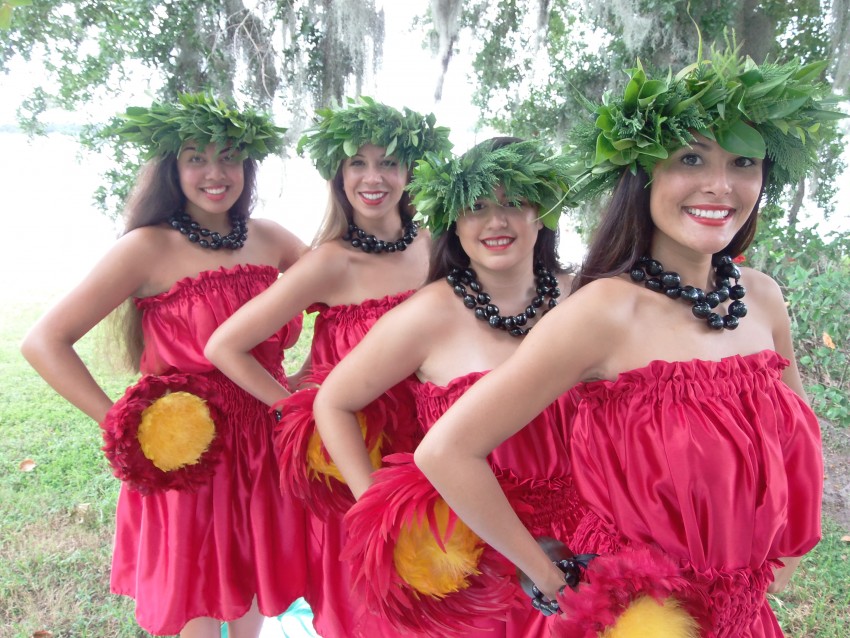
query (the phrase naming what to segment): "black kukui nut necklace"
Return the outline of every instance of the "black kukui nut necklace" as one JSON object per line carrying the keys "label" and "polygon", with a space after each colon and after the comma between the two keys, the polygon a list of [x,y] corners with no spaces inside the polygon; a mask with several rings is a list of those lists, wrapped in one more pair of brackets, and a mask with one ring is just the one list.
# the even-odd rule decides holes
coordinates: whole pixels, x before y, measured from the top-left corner
{"label": "black kukui nut necklace", "polygon": [[247,224],[244,218],[231,212],[227,214],[231,224],[231,232],[225,235],[202,227],[185,212],[179,212],[173,214],[168,221],[171,227],[187,237],[190,242],[195,243],[205,249],[217,250],[221,249],[236,250],[241,248],[247,239]]}
{"label": "black kukui nut necklace", "polygon": [[[524,311],[516,315],[504,317],[499,314],[499,308],[491,302],[491,296],[483,291],[475,273],[471,268],[461,269],[456,267],[447,275],[446,280],[467,307],[473,310],[476,318],[488,322],[492,328],[505,330],[513,336],[520,337],[528,333],[531,328],[524,327],[530,319],[536,317],[539,308],[541,315],[557,305],[557,299],[561,294],[557,280],[548,269],[541,264],[537,264],[534,270],[536,286],[536,294]],[[466,286],[470,286],[468,292]]]}
{"label": "black kukui nut necklace", "polygon": [[[649,257],[642,257],[635,263],[630,272],[631,279],[636,282],[644,282],[645,287],[656,292],[663,293],[672,299],[680,298],[692,304],[692,312],[696,317],[705,319],[709,327],[716,330],[726,329],[733,330],[739,325],[739,319],[747,315],[747,307],[741,300],[745,295],[746,289],[738,283],[740,276],[740,270],[728,254],[722,254],[712,257],[712,263],[715,273],[715,289],[707,293],[698,287],[690,286],[681,286],[681,278],[678,273],[665,271],[661,263]],[[728,314],[721,316],[711,310],[729,299],[733,300],[728,309]],[[736,281],[733,286],[731,280]]]}
{"label": "black kukui nut necklace", "polygon": [[406,250],[407,246],[412,243],[418,233],[419,224],[414,221],[409,221],[403,228],[402,237],[394,242],[389,242],[381,240],[361,229],[354,222],[349,222],[347,233],[342,236],[344,240],[349,241],[352,246],[356,248],[360,248],[363,252],[379,254],[384,252],[389,253]]}

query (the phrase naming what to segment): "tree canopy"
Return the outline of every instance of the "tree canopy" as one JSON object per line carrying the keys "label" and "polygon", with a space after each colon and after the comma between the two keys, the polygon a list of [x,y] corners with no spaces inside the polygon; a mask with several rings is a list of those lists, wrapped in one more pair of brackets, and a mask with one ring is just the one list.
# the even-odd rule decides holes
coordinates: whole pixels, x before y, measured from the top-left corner
{"label": "tree canopy", "polygon": [[[22,127],[37,133],[43,111],[54,106],[71,111],[105,96],[119,95],[145,81],[152,99],[171,100],[180,92],[209,90],[222,97],[235,97],[256,107],[282,114],[279,124],[290,128],[289,148],[316,108],[363,92],[365,80],[382,61],[385,16],[372,0],[196,0],[6,0],[0,7],[0,16],[9,27],[0,31],[0,62],[6,70],[13,57],[40,61],[48,74],[18,109]],[[473,101],[480,111],[481,121],[507,133],[563,144],[573,123],[586,115],[577,95],[598,99],[605,90],[621,87],[637,57],[649,70],[680,66],[693,60],[698,38],[695,22],[707,44],[733,31],[744,52],[759,62],[767,58],[831,59],[828,75],[839,92],[850,85],[850,0],[706,0],[700,3],[672,0],[423,0],[420,23],[430,26],[429,40],[445,71],[461,48],[473,50]],[[825,146],[820,180],[813,181],[811,191],[828,212],[842,149],[835,134]],[[438,100],[443,86],[438,82],[434,94]]]}
{"label": "tree canopy", "polygon": [[[579,100],[580,94],[598,102],[605,90],[621,90],[637,58],[648,69],[662,72],[694,62],[700,36],[706,45],[732,37],[755,62],[796,57],[804,63],[822,59],[831,60],[827,73],[837,92],[845,92],[850,84],[850,66],[847,54],[850,13],[848,0],[764,0],[708,0],[696,4],[683,0],[510,0],[466,0],[460,13],[447,10],[446,3],[431,2],[433,41],[443,43],[449,33],[458,47],[473,47],[473,98],[483,122],[497,129],[522,137],[541,137],[563,145],[574,122],[589,115]],[[837,129],[827,134],[818,174],[812,179],[810,191],[822,209],[830,213],[836,175],[842,173],[840,136]],[[791,198],[788,217],[795,221],[806,189],[801,182]]]}
{"label": "tree canopy", "polygon": [[23,105],[22,119],[32,130],[38,130],[38,116],[51,105],[71,110],[102,95],[118,94],[148,78],[155,97],[169,100],[179,93],[209,90],[222,97],[240,97],[260,108],[276,104],[302,118],[313,108],[360,90],[365,74],[379,64],[383,41],[383,12],[376,9],[373,1],[337,2],[330,0],[216,0],[169,0],[154,3],[147,0],[37,0],[30,6],[15,8],[9,29],[0,33],[0,61],[5,69],[13,56],[40,60],[48,74],[45,80]]}

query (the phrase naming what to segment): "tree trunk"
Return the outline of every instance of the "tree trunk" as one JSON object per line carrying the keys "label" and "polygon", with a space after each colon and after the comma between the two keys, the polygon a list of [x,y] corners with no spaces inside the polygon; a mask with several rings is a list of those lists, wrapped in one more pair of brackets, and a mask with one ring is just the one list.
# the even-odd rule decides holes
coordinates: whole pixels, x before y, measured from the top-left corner
{"label": "tree trunk", "polygon": [[735,22],[735,30],[737,42],[742,46],[742,53],[751,57],[756,63],[761,64],[775,45],[776,37],[776,25],[760,6],[761,2],[757,0],[743,0]]}

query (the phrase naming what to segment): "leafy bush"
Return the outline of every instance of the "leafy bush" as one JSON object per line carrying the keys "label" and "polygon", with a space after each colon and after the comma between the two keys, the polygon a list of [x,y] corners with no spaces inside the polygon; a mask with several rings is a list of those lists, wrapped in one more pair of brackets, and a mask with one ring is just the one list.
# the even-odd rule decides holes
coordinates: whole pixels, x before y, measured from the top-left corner
{"label": "leafy bush", "polygon": [[766,210],[758,236],[747,256],[752,267],[769,274],[778,282],[787,300],[797,360],[806,389],[816,413],[844,427],[850,427],[850,321],[850,232],[820,232],[819,227],[804,229],[780,225]]}

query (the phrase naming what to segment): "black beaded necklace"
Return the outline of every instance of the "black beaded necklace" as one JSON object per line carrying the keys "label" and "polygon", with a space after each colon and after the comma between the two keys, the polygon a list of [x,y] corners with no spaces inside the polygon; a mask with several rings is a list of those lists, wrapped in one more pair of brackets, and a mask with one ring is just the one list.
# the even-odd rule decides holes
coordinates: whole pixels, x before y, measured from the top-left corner
{"label": "black beaded necklace", "polygon": [[[739,325],[739,319],[747,315],[747,307],[741,300],[745,295],[746,289],[738,283],[740,276],[740,270],[728,254],[713,256],[712,263],[715,273],[715,289],[707,294],[700,288],[689,286],[681,286],[681,278],[678,273],[665,271],[661,263],[649,257],[642,257],[635,263],[630,272],[631,279],[636,282],[644,281],[645,287],[656,292],[663,293],[672,299],[680,298],[692,304],[692,312],[696,317],[705,319],[709,327],[716,330],[726,329],[733,330]],[[724,301],[733,300],[728,309],[728,314],[722,317],[711,310]],[[731,279],[735,279],[735,285],[731,285]]]}
{"label": "black beaded necklace", "polygon": [[377,238],[373,235],[367,233],[352,222],[349,222],[348,231],[341,237],[348,242],[355,248],[360,248],[363,252],[379,254],[383,252],[392,253],[406,250],[407,246],[412,243],[418,233],[419,223],[412,220],[403,226],[403,230],[402,237],[394,242],[386,242]]}
{"label": "black beaded necklace", "polygon": [[219,233],[202,227],[185,212],[179,212],[172,215],[168,220],[171,227],[187,237],[190,242],[197,243],[200,247],[213,250],[225,249],[230,250],[237,250],[241,248],[247,239],[247,224],[244,218],[232,212],[228,213],[232,229],[230,233],[223,236]]}
{"label": "black beaded necklace", "polygon": [[[516,315],[504,317],[499,314],[499,308],[491,302],[491,296],[483,291],[475,273],[471,268],[461,269],[456,267],[447,275],[446,280],[463,302],[466,307],[474,310],[475,317],[483,321],[487,321],[492,328],[505,330],[514,337],[521,337],[528,333],[531,328],[524,328],[528,321],[537,315],[538,309],[542,307],[541,316],[557,305],[557,298],[561,294],[557,280],[548,269],[541,264],[536,264],[534,271],[536,286],[536,294],[524,311]],[[467,292],[466,285],[472,292]]]}

